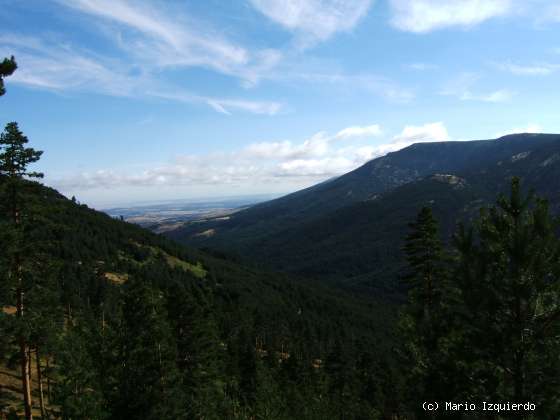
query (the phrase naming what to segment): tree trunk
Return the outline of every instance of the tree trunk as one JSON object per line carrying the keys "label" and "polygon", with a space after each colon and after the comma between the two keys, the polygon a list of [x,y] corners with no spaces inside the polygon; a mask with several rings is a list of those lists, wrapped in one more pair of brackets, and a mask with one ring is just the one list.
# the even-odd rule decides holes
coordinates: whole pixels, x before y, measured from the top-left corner
{"label": "tree trunk", "polygon": [[[32,420],[33,417],[31,407],[32,403],[31,394],[31,386],[29,378],[29,366],[27,344],[24,335],[20,333],[19,340],[19,346],[21,369],[22,389],[24,400],[25,420]],[[24,293],[20,286],[17,291],[17,315],[21,320],[23,317],[23,312],[24,308],[23,299]]]}
{"label": "tree trunk", "polygon": [[27,355],[28,367],[27,371],[28,375],[28,381],[30,385],[30,391],[32,394],[33,389],[32,376],[33,369],[32,371],[32,351],[30,346],[28,342],[27,344],[27,350],[28,354]]}
{"label": "tree trunk", "polygon": [[37,347],[36,350],[36,362],[37,376],[39,396],[40,406],[41,418],[44,419],[45,417],[45,409],[44,402],[43,387],[40,358],[39,347]]}
{"label": "tree trunk", "polygon": [[[28,355],[28,347],[24,333],[20,331],[18,339],[20,356],[22,384],[22,390],[24,398],[24,408],[26,420],[33,420],[32,410],[31,388]],[[13,272],[16,277],[17,286],[16,293],[16,313],[19,320],[23,325],[24,309],[24,294],[22,272],[22,262],[17,243],[13,263]],[[17,200],[17,195],[16,186],[12,183],[11,190],[11,210],[14,226],[17,231],[21,223]]]}
{"label": "tree trunk", "polygon": [[46,361],[46,365],[47,373],[46,377],[47,383],[47,396],[49,403],[50,404],[52,400],[51,392],[51,388],[50,373],[51,375],[50,369],[49,358],[47,355]]}

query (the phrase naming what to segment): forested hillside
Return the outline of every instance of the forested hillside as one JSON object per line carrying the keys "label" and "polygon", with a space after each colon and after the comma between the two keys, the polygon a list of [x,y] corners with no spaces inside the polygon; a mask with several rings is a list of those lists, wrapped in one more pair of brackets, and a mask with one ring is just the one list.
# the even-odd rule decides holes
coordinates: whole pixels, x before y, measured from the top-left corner
{"label": "forested hillside", "polygon": [[[43,400],[45,415],[75,418],[251,418],[257,414],[266,418],[313,418],[343,407],[342,399],[353,399],[356,412],[370,413],[392,404],[384,389],[391,389],[393,379],[388,371],[382,377],[366,374],[379,370],[379,363],[390,367],[391,331],[395,311],[379,303],[360,301],[304,281],[245,267],[229,259],[187,249],[140,228],[87,208],[37,183],[22,181],[18,188],[23,213],[21,262],[24,272],[25,303],[23,324],[16,319],[16,302],[12,282],[2,282],[1,346],[0,407],[4,412],[21,407],[21,385],[9,377],[18,374],[18,336],[24,334],[32,378],[32,404],[37,415]],[[2,258],[3,274],[9,276],[14,237],[9,235],[7,181],[3,179]],[[366,400],[360,396],[368,389],[376,389]],[[38,373],[42,376],[43,398],[38,388]]]}
{"label": "forested hillside", "polygon": [[22,182],[19,187],[23,219],[21,264],[25,294],[25,311],[18,312],[10,263],[14,250],[9,220],[2,218],[2,265],[3,269],[0,361],[1,411],[23,414],[19,343],[25,342],[32,414],[41,418],[142,419],[212,418],[253,419],[361,419],[422,418],[423,400],[519,401],[535,404],[528,418],[543,418],[560,410],[558,367],[560,244],[556,231],[559,222],[550,218],[545,202],[526,199],[516,183],[510,200],[501,197],[497,206],[480,214],[472,229],[459,228],[452,245],[444,245],[430,209],[424,208],[402,236],[406,261],[402,280],[409,292],[409,303],[401,308],[398,320],[387,306],[371,299],[360,301],[315,283],[245,267],[230,259],[187,249],[135,226],[98,213],[34,182]]}
{"label": "forested hillside", "polygon": [[480,207],[492,203],[498,193],[507,193],[511,177],[516,176],[549,200],[554,214],[560,209],[560,188],[554,180],[560,178],[560,135],[520,134],[487,141],[429,143],[417,144],[374,160],[339,178],[273,201],[261,204],[232,215],[229,219],[191,223],[168,233],[171,238],[188,244],[225,250],[275,269],[316,278],[345,287],[388,297],[398,295],[397,274],[402,267],[403,255],[401,251],[402,239],[409,221],[422,206],[429,205],[441,222],[444,238],[448,242],[457,222],[473,219]]}

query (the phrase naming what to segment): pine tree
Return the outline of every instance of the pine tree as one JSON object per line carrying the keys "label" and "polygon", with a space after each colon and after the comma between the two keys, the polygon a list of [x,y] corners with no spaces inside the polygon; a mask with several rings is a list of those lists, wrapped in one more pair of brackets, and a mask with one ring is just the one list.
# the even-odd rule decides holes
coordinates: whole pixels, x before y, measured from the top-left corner
{"label": "pine tree", "polygon": [[120,381],[118,385],[119,393],[115,402],[116,412],[112,413],[118,418],[128,418],[152,420],[165,419],[179,419],[186,418],[187,409],[181,386],[181,380],[177,367],[177,351],[165,308],[165,300],[162,292],[145,281],[136,279],[129,279],[126,285],[125,298],[123,310],[123,319],[120,356],[118,356],[122,366]]}
{"label": "pine tree", "polygon": [[443,247],[438,234],[438,227],[430,208],[423,206],[414,222],[409,224],[411,231],[407,237],[404,249],[408,263],[409,271],[404,277],[410,288],[411,304],[420,312],[416,315],[429,324],[432,316],[439,306],[445,281],[444,274],[444,264]]}
{"label": "pine tree", "polygon": [[225,379],[223,375],[223,346],[219,339],[217,327],[213,313],[214,309],[209,299],[209,294],[198,286],[187,287],[180,283],[171,288],[168,307],[170,321],[174,326],[178,357],[178,366],[183,378],[183,385],[187,396],[190,415],[194,418],[217,419],[223,418],[225,398]]}
{"label": "pine tree", "polygon": [[23,192],[25,188],[25,178],[41,178],[42,174],[28,171],[28,166],[39,160],[42,152],[26,147],[28,140],[19,129],[17,123],[11,122],[6,125],[5,130],[0,136],[0,183],[4,197],[4,204],[9,217],[9,224],[8,229],[10,236],[7,242],[8,247],[6,254],[9,260],[8,283],[15,290],[16,310],[19,329],[18,336],[25,413],[26,419],[32,419],[31,404],[31,388],[30,384],[28,332],[25,331],[25,296],[28,273],[26,269],[26,258],[32,257],[24,252],[28,240],[25,236],[24,219],[26,209]]}
{"label": "pine tree", "polygon": [[449,385],[442,374],[442,366],[447,360],[442,344],[450,329],[448,322],[446,301],[450,300],[453,293],[448,285],[447,266],[448,259],[444,253],[442,244],[438,234],[438,227],[430,208],[425,207],[420,210],[415,221],[409,224],[411,231],[407,237],[404,249],[408,265],[408,271],[404,277],[409,289],[408,304],[400,317],[400,325],[405,351],[405,362],[409,371],[408,379],[412,393],[410,400],[412,410],[421,413],[421,400],[437,400],[449,393]]}
{"label": "pine tree", "polygon": [[102,420],[109,417],[104,396],[101,391],[102,387],[98,380],[97,367],[92,352],[93,345],[92,341],[91,326],[86,320],[82,320],[76,325],[69,323],[56,351],[55,387],[54,391],[55,401],[60,408],[62,419],[78,419],[85,418],[93,420]]}
{"label": "pine tree", "polygon": [[17,65],[13,56],[12,55],[10,59],[6,58],[0,63],[0,96],[5,94],[4,80],[3,79],[8,76],[12,75],[17,68]]}
{"label": "pine tree", "polygon": [[498,199],[497,205],[483,212],[475,225],[474,234],[460,234],[457,239],[461,269],[457,273],[465,305],[470,315],[466,320],[470,329],[468,336],[468,349],[477,359],[468,359],[477,380],[473,385],[474,390],[480,397],[516,401],[531,401],[536,404],[541,415],[557,417],[560,412],[560,364],[557,356],[560,351],[560,243],[558,236],[559,223],[551,217],[546,201],[523,195],[519,179],[513,179],[509,198],[502,196]]}

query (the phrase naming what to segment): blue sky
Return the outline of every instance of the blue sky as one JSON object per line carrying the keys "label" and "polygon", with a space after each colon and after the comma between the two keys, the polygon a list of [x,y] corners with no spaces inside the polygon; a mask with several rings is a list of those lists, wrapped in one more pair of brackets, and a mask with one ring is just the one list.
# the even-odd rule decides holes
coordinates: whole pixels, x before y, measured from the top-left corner
{"label": "blue sky", "polygon": [[6,82],[8,92],[0,101],[0,125],[15,120],[36,148],[46,151],[37,168],[46,173],[45,183],[94,207],[105,207],[143,201],[290,192],[348,171],[373,158],[415,142],[494,138],[511,132],[560,132],[558,85],[560,81],[560,4],[549,0],[233,0],[0,0],[0,55],[15,55],[20,68]]}

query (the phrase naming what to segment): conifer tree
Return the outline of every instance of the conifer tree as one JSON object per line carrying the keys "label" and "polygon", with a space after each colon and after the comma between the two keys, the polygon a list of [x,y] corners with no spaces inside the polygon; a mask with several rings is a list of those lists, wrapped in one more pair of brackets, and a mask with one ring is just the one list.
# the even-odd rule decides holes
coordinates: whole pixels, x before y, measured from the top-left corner
{"label": "conifer tree", "polygon": [[421,400],[426,398],[436,400],[448,393],[448,387],[443,378],[441,365],[446,361],[441,346],[443,339],[449,330],[445,313],[444,299],[449,299],[450,289],[448,285],[446,259],[438,232],[438,226],[430,208],[425,207],[420,210],[415,221],[409,224],[411,231],[407,237],[404,249],[408,265],[408,271],[404,277],[409,289],[409,299],[400,321],[406,352],[406,360],[409,370],[409,387],[413,393],[410,398],[413,411],[421,411]]}
{"label": "conifer tree", "polygon": [[28,140],[19,129],[17,123],[11,122],[6,125],[5,130],[0,136],[0,184],[4,198],[4,205],[9,219],[7,247],[6,254],[9,261],[8,282],[15,292],[16,312],[18,323],[18,337],[25,413],[26,419],[32,419],[31,404],[31,391],[29,365],[29,352],[28,333],[25,327],[25,296],[29,275],[26,265],[26,257],[31,257],[24,252],[28,240],[25,236],[24,224],[26,207],[24,198],[25,178],[41,178],[42,174],[28,171],[28,166],[39,160],[42,152],[26,147]]}
{"label": "conifer tree", "polygon": [[460,233],[456,241],[462,266],[457,273],[464,302],[470,316],[465,320],[470,330],[467,343],[469,352],[474,353],[476,360],[470,360],[476,381],[471,392],[478,393],[480,397],[516,401],[531,401],[536,404],[541,415],[557,417],[560,412],[560,364],[558,358],[560,350],[560,243],[558,237],[558,220],[552,219],[546,201],[523,195],[519,179],[513,179],[509,198],[502,196],[497,200],[497,205],[483,212],[475,225],[474,234]]}
{"label": "conifer tree", "polygon": [[119,357],[123,367],[118,387],[119,393],[115,402],[116,411],[114,415],[118,418],[129,418],[150,420],[186,418],[187,409],[181,386],[181,381],[177,366],[177,352],[170,325],[168,321],[163,293],[158,289],[139,279],[130,279],[126,285],[120,353]]}
{"label": "conifer tree", "polygon": [[76,419],[85,418],[93,420],[102,420],[109,417],[101,387],[97,375],[97,368],[92,352],[93,342],[92,344],[91,326],[84,319],[76,325],[69,323],[64,334],[59,343],[56,353],[56,368],[55,401],[60,408],[62,419]]}
{"label": "conifer tree", "polygon": [[187,396],[189,412],[193,418],[219,419],[223,417],[225,397],[225,379],[223,375],[223,350],[218,335],[217,327],[213,314],[213,308],[207,293],[198,286],[187,288],[182,283],[171,288],[169,303],[169,315],[170,321],[174,326],[178,357],[178,364],[183,380],[183,385]]}
{"label": "conifer tree", "polygon": [[433,313],[439,305],[444,285],[444,266],[443,247],[438,234],[438,227],[430,208],[423,206],[414,222],[409,224],[411,231],[407,237],[404,249],[408,263],[409,271],[404,277],[410,288],[410,297],[415,310],[420,312],[416,315],[429,324]]}

